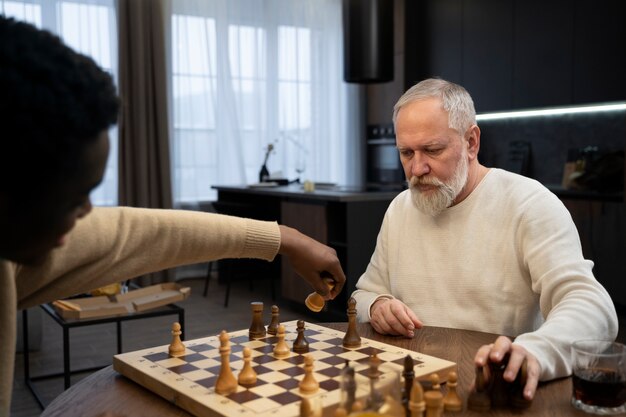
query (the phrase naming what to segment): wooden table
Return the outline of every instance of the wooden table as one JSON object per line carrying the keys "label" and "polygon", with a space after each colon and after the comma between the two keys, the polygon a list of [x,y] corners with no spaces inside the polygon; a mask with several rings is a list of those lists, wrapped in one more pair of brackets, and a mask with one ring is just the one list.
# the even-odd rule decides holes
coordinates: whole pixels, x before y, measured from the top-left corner
{"label": "wooden table", "polygon": [[[67,417],[93,417],[108,411],[127,417],[153,416],[190,417],[189,413],[177,407],[117,373],[109,366],[87,377],[60,395],[44,410],[42,417],[62,416]],[[458,366],[459,381],[458,392],[466,402],[470,385],[474,379],[474,371],[473,358],[479,346],[495,341],[496,335],[471,331],[431,327],[427,327],[419,331],[413,339],[378,335],[369,324],[359,324],[358,329],[361,336],[456,362]],[[565,378],[540,385],[531,407],[523,411],[503,409],[494,410],[487,414],[491,416],[585,416],[586,414],[570,406],[571,389],[571,378]],[[481,413],[465,410],[459,413],[444,413],[448,416],[477,416]],[[346,323],[323,323],[324,326],[345,331]]]}

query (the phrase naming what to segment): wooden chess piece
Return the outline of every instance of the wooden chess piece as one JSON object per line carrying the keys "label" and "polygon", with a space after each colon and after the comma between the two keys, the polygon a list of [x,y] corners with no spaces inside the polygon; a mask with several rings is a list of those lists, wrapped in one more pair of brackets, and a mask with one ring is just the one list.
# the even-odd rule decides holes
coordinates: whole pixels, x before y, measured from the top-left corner
{"label": "wooden chess piece", "polygon": [[411,390],[409,404],[410,413],[410,417],[423,417],[425,409],[425,402],[423,397],[424,393],[423,391],[422,384],[416,379],[414,379],[413,384]]}
{"label": "wooden chess piece", "polygon": [[251,302],[252,316],[252,321],[251,325],[249,329],[249,339],[258,339],[266,336],[266,331],[262,316],[263,312],[263,302]]}
{"label": "wooden chess piece", "polygon": [[376,384],[381,374],[378,368],[379,368],[381,361],[378,357],[376,353],[375,353],[370,356],[369,362],[370,366],[367,375],[370,381],[370,394],[367,403],[367,407],[371,410],[377,410],[381,407],[383,403],[383,399],[381,395],[376,387]]}
{"label": "wooden chess piece", "polygon": [[515,408],[522,409],[530,407],[532,400],[525,399],[523,392],[526,385],[528,376],[527,372],[527,361],[528,360],[524,359],[520,368],[517,375],[516,379],[511,383],[510,392],[510,405]]}
{"label": "wooden chess piece", "polygon": [[301,393],[307,394],[311,394],[316,392],[319,388],[319,383],[315,379],[313,375],[313,357],[309,354],[304,357],[304,376],[302,380],[299,384],[299,388]]}
{"label": "wooden chess piece", "polygon": [[[316,292],[312,292],[305,300],[305,304],[310,310],[314,312],[318,312],[322,310],[325,304],[325,300],[321,295]],[[329,291],[333,289],[335,285],[334,279],[330,278],[324,278],[324,283],[328,286]]]}
{"label": "wooden chess piece", "polygon": [[440,390],[441,388],[440,379],[438,374],[436,373],[432,373],[431,375],[430,373],[429,379],[431,383],[431,389],[434,390]]}
{"label": "wooden chess piece", "polygon": [[257,374],[252,367],[251,362],[251,349],[247,346],[243,348],[243,357],[244,365],[238,376],[238,383],[241,385],[254,385],[257,381]]}
{"label": "wooden chess piece", "polygon": [[443,412],[443,395],[440,391],[434,390],[429,390],[424,393],[424,399],[426,406],[426,412],[425,417],[441,417]]}
{"label": "wooden chess piece", "polygon": [[278,340],[273,350],[274,356],[279,359],[285,358],[290,355],[290,351],[289,347],[285,341],[285,326],[281,324],[278,327],[277,334]]}
{"label": "wooden chess piece", "polygon": [[186,348],[182,342],[180,337],[182,333],[181,326],[178,322],[174,322],[172,326],[171,331],[172,337],[172,341],[169,346],[168,351],[170,356],[180,356],[184,355]]}
{"label": "wooden chess piece", "polygon": [[342,406],[347,410],[351,410],[352,406],[356,399],[356,388],[355,369],[349,366],[349,361],[346,360],[346,365],[341,371],[340,385]]}
{"label": "wooden chess piece", "polygon": [[357,413],[364,410],[364,406],[362,401],[360,400],[355,400],[351,408],[351,413]]}
{"label": "wooden chess piece", "polygon": [[334,412],[333,417],[347,417],[348,415],[348,413],[346,409],[341,406],[340,406],[336,408]]}
{"label": "wooden chess piece", "polygon": [[404,365],[402,373],[405,383],[404,388],[402,394],[402,403],[405,408],[405,413],[408,417],[410,415],[409,402],[410,397],[414,379],[415,375],[414,368],[414,361],[412,357],[408,354],[407,354],[404,361]]}
{"label": "wooden chess piece", "polygon": [[443,400],[444,408],[445,411],[456,412],[461,411],[463,406],[462,400],[459,396],[457,391],[458,377],[456,372],[453,371],[448,374],[448,378],[447,385],[448,390]]}
{"label": "wooden chess piece", "polygon": [[215,386],[215,391],[219,394],[224,395],[228,395],[235,392],[238,386],[237,381],[230,367],[230,353],[231,351],[228,333],[223,329],[219,337],[220,343],[219,354],[220,352],[221,362],[220,371]]}
{"label": "wooden chess piece", "polygon": [[488,366],[489,372],[489,380],[488,384],[489,388],[489,394],[491,401],[491,408],[501,407],[505,407],[509,405],[509,383],[504,380],[504,372],[508,363],[509,355],[507,354],[500,363],[489,362]]}
{"label": "wooden chess piece", "polygon": [[485,379],[484,370],[482,366],[475,368],[476,374],[474,388],[468,398],[467,406],[469,410],[485,413],[491,409],[491,399],[487,391],[487,385]]}
{"label": "wooden chess piece", "polygon": [[350,348],[356,348],[361,346],[361,339],[357,332],[356,327],[356,301],[352,296],[348,302],[348,307],[347,311],[348,319],[348,327],[343,339],[343,347]]}
{"label": "wooden chess piece", "polygon": [[279,324],[279,308],[276,304],[271,307],[271,321],[267,328],[267,333],[272,335],[276,335],[277,333],[277,329]]}
{"label": "wooden chess piece", "polygon": [[297,336],[293,344],[293,351],[297,353],[309,353],[309,344],[305,337],[304,332],[305,328],[304,327],[304,320],[297,320]]}
{"label": "wooden chess piece", "polygon": [[305,397],[304,396],[301,400],[300,407],[300,417],[312,417],[313,415],[313,410],[309,399]]}

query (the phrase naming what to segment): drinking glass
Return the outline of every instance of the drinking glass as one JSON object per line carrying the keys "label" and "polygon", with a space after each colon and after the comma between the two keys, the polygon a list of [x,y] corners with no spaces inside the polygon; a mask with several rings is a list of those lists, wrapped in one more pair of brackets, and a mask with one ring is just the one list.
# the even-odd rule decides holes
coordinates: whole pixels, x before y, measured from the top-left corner
{"label": "drinking glass", "polygon": [[576,408],[592,414],[609,415],[626,413],[626,345],[615,342],[595,340],[582,340],[574,342],[571,348],[573,379],[573,394],[571,403]]}

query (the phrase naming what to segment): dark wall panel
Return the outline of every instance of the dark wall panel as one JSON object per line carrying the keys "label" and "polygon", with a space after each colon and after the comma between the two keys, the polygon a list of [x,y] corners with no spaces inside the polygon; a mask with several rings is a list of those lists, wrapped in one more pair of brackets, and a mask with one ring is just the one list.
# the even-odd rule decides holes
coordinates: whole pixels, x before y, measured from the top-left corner
{"label": "dark wall panel", "polygon": [[515,22],[513,78],[514,82],[513,95],[513,108],[519,108],[553,106],[572,102],[573,25],[573,9],[569,0],[527,0],[515,2]]}
{"label": "dark wall panel", "polygon": [[481,92],[475,98],[475,105],[477,109],[494,109],[511,108],[513,64],[513,0],[496,1],[490,0],[476,0],[471,2],[471,7],[464,7],[463,36],[462,84],[470,93]]}
{"label": "dark wall panel", "polygon": [[573,71],[574,81],[573,102],[580,103],[622,100],[626,99],[626,21],[626,2],[622,0],[577,0],[575,4],[574,47],[574,54]]}

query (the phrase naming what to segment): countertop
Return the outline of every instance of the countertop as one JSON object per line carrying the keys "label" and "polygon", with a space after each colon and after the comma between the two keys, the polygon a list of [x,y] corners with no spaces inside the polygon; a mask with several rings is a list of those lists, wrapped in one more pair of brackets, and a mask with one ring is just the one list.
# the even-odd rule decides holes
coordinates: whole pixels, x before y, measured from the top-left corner
{"label": "countertop", "polygon": [[217,185],[212,187],[220,193],[237,193],[249,195],[270,196],[310,200],[350,202],[391,200],[403,190],[401,184],[394,188],[368,187],[344,186],[329,184],[321,184],[317,183],[314,191],[305,192],[302,184],[274,185],[264,185],[260,184],[244,185],[231,185],[227,186]]}

